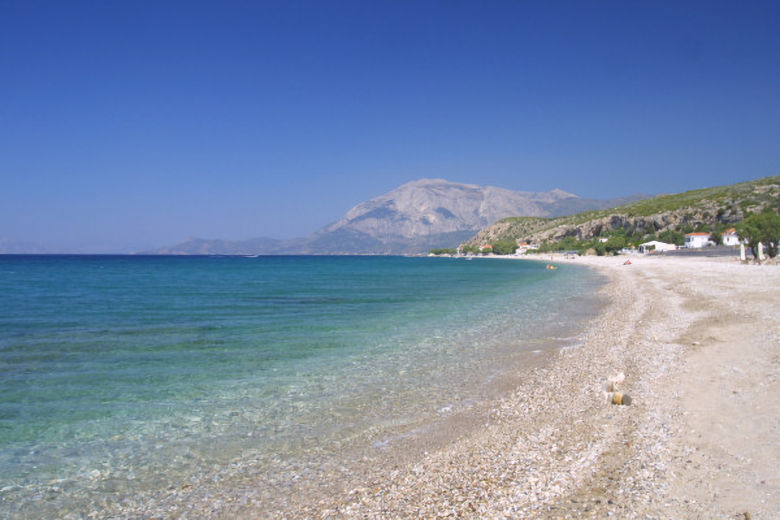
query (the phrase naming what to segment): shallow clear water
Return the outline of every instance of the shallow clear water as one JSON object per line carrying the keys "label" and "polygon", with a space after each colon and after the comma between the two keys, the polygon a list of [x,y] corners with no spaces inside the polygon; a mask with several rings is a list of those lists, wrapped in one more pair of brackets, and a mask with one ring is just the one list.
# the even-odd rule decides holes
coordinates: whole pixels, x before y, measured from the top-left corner
{"label": "shallow clear water", "polygon": [[576,333],[598,304],[593,294],[602,281],[591,272],[569,266],[550,272],[535,262],[387,257],[144,257],[0,256],[0,511],[43,515],[53,503],[58,511],[80,511],[102,493],[144,496],[186,479],[193,481],[249,454],[255,461],[294,461],[305,466],[310,459],[332,456],[357,443],[382,447],[392,440],[390,433],[416,427],[431,417],[463,410],[495,395],[495,381],[522,363],[521,352],[565,346],[576,341]]}

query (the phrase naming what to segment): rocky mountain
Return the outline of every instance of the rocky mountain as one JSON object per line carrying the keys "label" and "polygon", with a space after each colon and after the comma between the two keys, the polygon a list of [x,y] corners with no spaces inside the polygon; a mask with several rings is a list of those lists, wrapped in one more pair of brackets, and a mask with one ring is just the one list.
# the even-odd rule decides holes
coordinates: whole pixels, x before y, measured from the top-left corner
{"label": "rocky mountain", "polygon": [[575,195],[558,190],[543,193],[519,192],[496,187],[455,183],[439,179],[422,179],[405,184],[390,192],[359,204],[351,209],[340,219],[316,232],[307,245],[309,251],[346,252],[410,253],[424,251],[432,247],[455,244],[482,228],[508,215],[550,215],[548,207],[567,199],[578,199]]}
{"label": "rocky mountain", "polygon": [[589,211],[557,218],[513,217],[502,219],[480,231],[464,244],[475,247],[500,241],[517,240],[538,243],[554,243],[569,238],[580,241],[587,240],[621,229],[631,235],[649,235],[666,231],[685,232],[702,228],[730,227],[742,220],[747,212],[759,212],[768,206],[780,210],[780,175],[737,184],[696,190],[675,194],[662,195],[622,205],[606,210]]}
{"label": "rocky mountain", "polygon": [[336,222],[324,228],[321,232],[332,233],[345,228],[379,238],[394,236],[409,238],[420,236],[482,228],[509,214],[535,216],[550,215],[545,206],[559,201],[577,197],[560,190],[542,193],[518,192],[496,187],[454,183],[438,179],[423,179],[405,184],[390,192],[357,205]]}
{"label": "rocky mountain", "polygon": [[[350,253],[399,254],[424,252],[435,247],[452,247],[474,235],[479,230],[503,218],[516,215],[547,217],[568,214],[586,209],[611,207],[622,201],[585,199],[558,189],[546,192],[523,192],[494,187],[450,182],[442,179],[422,179],[407,183],[385,194],[356,205],[337,221],[324,227],[305,239],[282,241],[267,239],[256,239],[236,242],[217,240],[191,239],[179,245],[155,251],[162,254],[343,254]],[[637,200],[643,196],[633,196],[627,200]]]}

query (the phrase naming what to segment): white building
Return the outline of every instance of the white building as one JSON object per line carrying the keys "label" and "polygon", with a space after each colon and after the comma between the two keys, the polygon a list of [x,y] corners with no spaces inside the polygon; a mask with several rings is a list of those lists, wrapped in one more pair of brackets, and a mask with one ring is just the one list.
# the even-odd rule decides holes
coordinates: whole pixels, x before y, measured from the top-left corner
{"label": "white building", "polygon": [[677,246],[674,244],[670,244],[658,241],[651,241],[639,245],[639,253],[649,253],[654,251],[657,252],[672,251],[677,249]]}
{"label": "white building", "polygon": [[735,228],[730,228],[723,233],[722,237],[722,241],[723,245],[730,246],[738,246],[741,242],[736,232]]}
{"label": "white building", "polygon": [[711,245],[710,237],[710,233],[700,232],[695,232],[693,233],[689,233],[685,235],[685,248],[702,248]]}
{"label": "white building", "polygon": [[517,243],[517,247],[515,251],[515,255],[521,255],[526,254],[530,251],[539,249],[539,245],[535,244],[526,243],[526,242]]}

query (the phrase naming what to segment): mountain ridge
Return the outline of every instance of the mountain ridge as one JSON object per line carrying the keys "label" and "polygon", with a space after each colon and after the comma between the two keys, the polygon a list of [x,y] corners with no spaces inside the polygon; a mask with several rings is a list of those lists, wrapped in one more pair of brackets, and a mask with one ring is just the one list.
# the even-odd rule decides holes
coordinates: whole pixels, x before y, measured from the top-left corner
{"label": "mountain ridge", "polygon": [[611,200],[585,199],[560,189],[541,192],[515,191],[504,188],[452,182],[447,180],[424,178],[408,182],[386,193],[355,205],[339,219],[322,227],[304,239],[281,240],[265,238],[257,238],[241,241],[193,238],[170,247],[144,252],[146,254],[360,254],[413,254],[427,252],[430,248],[453,246],[473,236],[476,232],[505,217],[518,215],[548,217],[569,214],[580,210],[610,207],[615,201],[640,200],[643,195]]}

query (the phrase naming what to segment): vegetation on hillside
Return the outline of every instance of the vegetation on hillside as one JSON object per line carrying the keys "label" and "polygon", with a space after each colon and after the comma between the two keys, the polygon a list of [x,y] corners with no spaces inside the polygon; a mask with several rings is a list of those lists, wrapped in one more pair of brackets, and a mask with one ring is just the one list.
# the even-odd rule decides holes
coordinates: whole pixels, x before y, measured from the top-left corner
{"label": "vegetation on hillside", "polygon": [[630,203],[608,210],[590,211],[559,218],[513,217],[503,219],[483,230],[463,246],[467,247],[504,242],[534,242],[540,244],[540,251],[574,250],[604,254],[652,240],[683,245],[685,232],[709,232],[718,243],[725,231],[753,215],[768,210],[776,215],[780,207],[780,175],[732,185],[695,190],[673,195],[663,195]]}
{"label": "vegetation on hillside", "polygon": [[433,255],[453,255],[457,254],[457,249],[451,248],[435,248],[428,251]]}
{"label": "vegetation on hillside", "polygon": [[766,247],[766,252],[770,258],[776,257],[778,253],[778,244],[780,241],[780,216],[770,208],[766,208],[763,212],[747,216],[737,227],[738,236],[742,239],[746,241],[747,245],[752,249],[754,256],[758,257],[758,244],[761,243]]}

